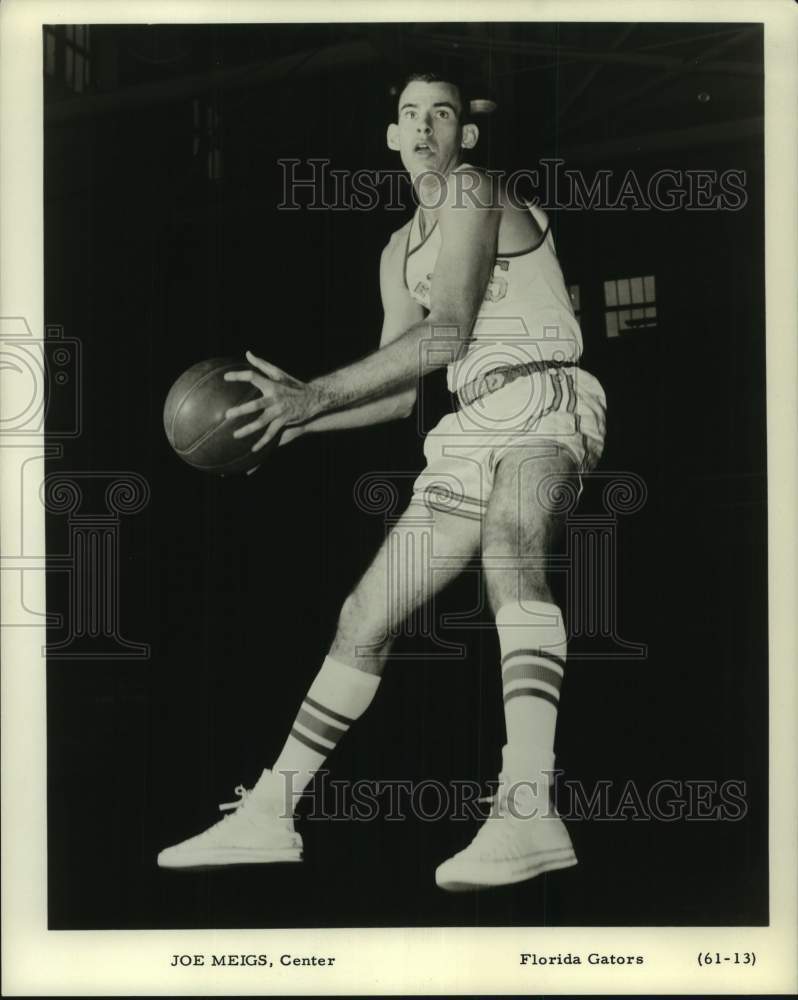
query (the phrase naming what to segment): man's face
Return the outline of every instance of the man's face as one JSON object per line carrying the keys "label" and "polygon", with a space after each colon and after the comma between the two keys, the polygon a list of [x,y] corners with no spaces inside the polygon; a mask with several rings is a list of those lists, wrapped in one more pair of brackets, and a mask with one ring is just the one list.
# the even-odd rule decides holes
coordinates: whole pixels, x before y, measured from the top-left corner
{"label": "man's face", "polygon": [[388,128],[389,147],[399,151],[404,166],[413,177],[425,171],[437,171],[446,175],[458,162],[465,134],[460,122],[462,110],[460,94],[457,86],[443,82],[411,81],[401,93],[398,102],[398,122]]}

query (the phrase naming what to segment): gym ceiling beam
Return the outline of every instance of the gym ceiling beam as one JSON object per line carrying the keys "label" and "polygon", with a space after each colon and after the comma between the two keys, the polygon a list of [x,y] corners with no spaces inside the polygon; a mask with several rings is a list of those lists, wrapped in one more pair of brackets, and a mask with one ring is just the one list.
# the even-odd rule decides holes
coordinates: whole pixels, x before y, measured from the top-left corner
{"label": "gym ceiling beam", "polygon": [[139,108],[191,98],[212,90],[241,88],[288,77],[308,78],[345,67],[349,69],[374,63],[378,58],[375,48],[366,40],[318,49],[307,50],[264,63],[260,61],[228,69],[211,71],[154,83],[130,87],[119,90],[50,102],[45,105],[45,120],[49,125],[78,118],[98,116],[122,110]]}

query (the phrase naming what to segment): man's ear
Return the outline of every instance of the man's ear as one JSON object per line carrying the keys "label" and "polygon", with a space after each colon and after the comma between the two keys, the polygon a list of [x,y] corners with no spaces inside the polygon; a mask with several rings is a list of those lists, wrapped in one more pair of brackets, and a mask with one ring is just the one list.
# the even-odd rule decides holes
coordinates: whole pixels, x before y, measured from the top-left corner
{"label": "man's ear", "polygon": [[476,124],[472,123],[468,123],[462,127],[461,147],[465,149],[472,149],[476,146],[479,136],[479,130]]}
{"label": "man's ear", "polygon": [[398,125],[395,123],[390,123],[387,129],[387,142],[388,148],[394,151],[400,151],[399,132]]}

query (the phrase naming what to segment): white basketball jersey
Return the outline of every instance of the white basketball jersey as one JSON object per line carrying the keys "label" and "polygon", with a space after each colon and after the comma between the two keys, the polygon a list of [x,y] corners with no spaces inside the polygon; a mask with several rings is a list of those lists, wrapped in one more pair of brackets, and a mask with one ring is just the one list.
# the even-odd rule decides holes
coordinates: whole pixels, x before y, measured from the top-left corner
{"label": "white basketball jersey", "polygon": [[[527,250],[513,253],[497,253],[491,276],[473,331],[467,353],[447,368],[448,388],[453,392],[493,368],[543,360],[578,361],[583,349],[582,337],[563,278],[546,214],[536,206],[527,205],[543,234],[541,239]],[[429,310],[436,262],[441,244],[441,235],[437,221],[423,239],[420,234],[420,207],[412,219],[406,247],[404,271],[406,285],[413,299]]]}

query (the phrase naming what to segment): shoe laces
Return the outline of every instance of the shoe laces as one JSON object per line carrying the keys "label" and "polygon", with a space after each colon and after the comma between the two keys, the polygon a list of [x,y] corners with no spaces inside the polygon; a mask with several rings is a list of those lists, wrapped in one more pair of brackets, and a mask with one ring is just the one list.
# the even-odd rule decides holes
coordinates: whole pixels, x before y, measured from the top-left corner
{"label": "shoe laces", "polygon": [[507,781],[500,775],[498,781],[497,787],[494,793],[477,799],[477,803],[486,803],[492,806],[497,805],[495,818],[502,818],[510,812],[509,807],[510,803],[509,798]]}
{"label": "shoe laces", "polygon": [[521,857],[528,848],[524,838],[519,838],[520,827],[514,820],[524,821],[525,816],[513,813],[506,782],[500,781],[499,786],[494,794],[478,798],[476,802],[492,804],[495,808],[482,824],[466,850],[471,851],[477,848],[483,856],[489,856],[507,858]]}
{"label": "shoe laces", "polygon": [[[219,827],[223,824],[234,819],[239,816],[244,816],[247,821],[258,823],[252,815],[246,815],[246,806],[252,794],[252,790],[242,785],[237,785],[234,790],[238,797],[236,801],[219,804],[219,810],[229,812],[216,826]],[[290,836],[290,841],[293,846],[301,848],[302,844],[301,838],[295,832],[292,819],[281,816],[277,810],[270,820],[276,820],[284,825],[285,829]],[[260,813],[256,806],[254,813]]]}
{"label": "shoe laces", "polygon": [[497,804],[496,815],[500,817],[508,814],[514,818],[527,818],[526,814],[514,810],[515,804],[527,801],[531,804],[539,801],[548,802],[548,793],[547,786],[539,787],[533,792],[526,782],[515,785],[501,773],[498,779],[496,790],[493,794],[481,797],[475,800],[479,803]]}
{"label": "shoe laces", "polygon": [[228,813],[221,820],[219,825],[236,820],[240,817],[251,820],[253,816],[247,814],[246,806],[250,798],[252,790],[248,789],[242,785],[238,785],[234,790],[238,798],[236,801],[219,804],[219,811]]}
{"label": "shoe laces", "polygon": [[466,850],[470,852],[477,849],[482,857],[521,857],[522,851],[518,838],[518,832],[515,826],[507,821],[508,816],[507,812],[500,812],[499,816],[492,816],[485,820]]}
{"label": "shoe laces", "polygon": [[243,815],[247,820],[253,820],[253,813],[260,814],[272,815],[272,818],[282,822],[293,831],[293,823],[292,819],[281,814],[279,808],[275,806],[273,814],[256,806],[248,812],[247,805],[252,795],[252,790],[242,785],[237,785],[234,790],[238,797],[236,801],[219,804],[219,810],[228,814],[219,822],[223,823]]}
{"label": "shoe laces", "polygon": [[219,804],[219,810],[222,811],[237,810],[243,806],[251,793],[252,791],[239,784],[234,790],[236,795],[238,796],[238,800],[233,802]]}

